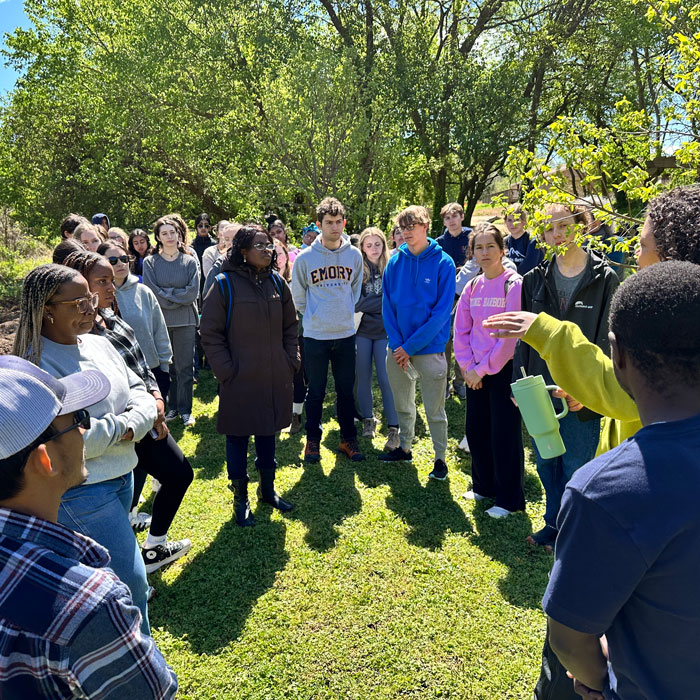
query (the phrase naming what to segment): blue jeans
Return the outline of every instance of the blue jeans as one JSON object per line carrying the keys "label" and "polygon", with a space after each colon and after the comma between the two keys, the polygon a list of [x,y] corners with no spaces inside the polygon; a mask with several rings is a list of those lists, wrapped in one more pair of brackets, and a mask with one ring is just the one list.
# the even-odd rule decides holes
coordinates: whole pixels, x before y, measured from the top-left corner
{"label": "blue jeans", "polygon": [[383,338],[379,340],[356,336],[356,359],[357,393],[360,412],[363,419],[371,418],[373,414],[372,379],[372,361],[376,369],[377,379],[381,392],[384,411],[388,426],[398,426],[398,415],[395,407],[393,395],[389,382],[386,368],[387,340]]}
{"label": "blue jeans", "polygon": [[131,471],[127,475],[106,481],[78,486],[70,489],[64,494],[59,508],[58,522],[67,527],[96,541],[108,550],[111,558],[110,567],[115,573],[130,589],[133,601],[142,613],[142,633],[150,635],[147,607],[147,583],[145,567],[139,546],[128,519],[128,514],[133,494],[133,475]]}
{"label": "blue jeans", "polygon": [[319,340],[304,336],[305,364],[308,382],[308,389],[306,401],[306,434],[309,439],[320,440],[322,436],[321,425],[323,404],[326,389],[329,360],[335,384],[337,415],[341,435],[344,440],[356,439],[357,433],[354,423],[355,408],[354,399],[355,365],[355,335],[343,339]]}
{"label": "blue jeans", "polygon": [[575,471],[589,461],[593,459],[600,436],[600,418],[588,421],[580,421],[574,413],[570,413],[559,421],[560,433],[566,449],[564,454],[556,458],[542,459],[533,440],[532,445],[536,455],[537,471],[545,491],[546,503],[544,519],[546,524],[556,529],[556,521],[565,487]]}

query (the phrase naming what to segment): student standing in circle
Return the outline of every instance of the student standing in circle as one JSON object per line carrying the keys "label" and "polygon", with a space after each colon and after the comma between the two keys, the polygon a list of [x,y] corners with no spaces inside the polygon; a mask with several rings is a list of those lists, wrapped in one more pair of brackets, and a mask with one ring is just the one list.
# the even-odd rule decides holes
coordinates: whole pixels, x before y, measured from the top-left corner
{"label": "student standing in circle", "polygon": [[192,406],[194,371],[193,362],[197,316],[196,302],[199,292],[199,268],[195,256],[187,252],[181,237],[178,221],[174,217],[165,216],[157,220],[154,226],[154,232],[157,243],[154,253],[144,260],[143,269],[144,282],[155,294],[165,317],[173,353],[173,362],[170,367],[171,384],[169,388],[167,421],[175,419],[179,414],[187,428],[196,424],[192,412]]}
{"label": "student standing in circle", "polygon": [[467,400],[465,432],[471,450],[473,489],[464,495],[468,498],[478,500],[493,498],[496,504],[485,512],[495,519],[525,508],[523,484],[524,476],[524,460],[519,412],[511,400],[512,361],[516,340],[494,338],[481,326],[484,320],[495,313],[520,310],[522,279],[516,272],[505,268],[502,261],[506,250],[501,232],[491,224],[479,224],[470,238],[469,252],[480,267],[481,273],[466,285],[457,305],[454,332],[454,352],[467,386]]}
{"label": "student standing in circle", "polygon": [[275,434],[291,423],[292,387],[293,375],[299,366],[297,317],[289,285],[276,271],[276,257],[273,238],[261,227],[251,223],[240,229],[222,266],[222,272],[205,298],[201,323],[202,342],[213,371],[219,382],[218,432],[226,435],[227,469],[234,493],[234,515],[239,526],[249,526],[254,524],[248,501],[247,455],[250,436],[254,436],[256,454],[255,465],[259,472],[258,499],[283,512],[291,510],[293,505],[279,497],[275,490]]}
{"label": "student standing in circle", "polygon": [[387,339],[382,318],[382,276],[388,260],[388,254],[386,240],[381,230],[371,226],[362,232],[359,239],[359,245],[363,260],[363,281],[361,295],[354,312],[362,314],[356,333],[356,367],[358,403],[363,420],[363,437],[374,438],[377,421],[373,414],[372,379],[372,364],[374,363],[381,392],[385,416],[388,426],[388,438],[384,447],[387,452],[399,446],[399,424],[393,396],[386,369]]}

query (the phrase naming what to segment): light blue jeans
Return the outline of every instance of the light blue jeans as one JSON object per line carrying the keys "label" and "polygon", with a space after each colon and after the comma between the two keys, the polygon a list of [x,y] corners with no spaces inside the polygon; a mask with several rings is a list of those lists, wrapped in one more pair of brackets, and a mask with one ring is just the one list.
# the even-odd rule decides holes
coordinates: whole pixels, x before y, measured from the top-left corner
{"label": "light blue jeans", "polygon": [[150,635],[147,607],[147,592],[148,586],[145,567],[139,545],[129,522],[128,515],[133,493],[133,473],[129,471],[127,475],[98,483],[81,485],[68,490],[64,495],[59,508],[58,519],[59,523],[79,533],[92,538],[108,550],[111,558],[110,567],[115,573],[130,589],[133,601],[142,613],[142,633]]}
{"label": "light blue jeans", "polygon": [[389,426],[398,426],[399,422],[392,391],[386,369],[387,339],[374,340],[366,337],[356,336],[356,363],[357,395],[360,412],[364,420],[373,416],[372,377],[372,367],[373,361],[376,369],[377,379],[381,392],[385,418]]}

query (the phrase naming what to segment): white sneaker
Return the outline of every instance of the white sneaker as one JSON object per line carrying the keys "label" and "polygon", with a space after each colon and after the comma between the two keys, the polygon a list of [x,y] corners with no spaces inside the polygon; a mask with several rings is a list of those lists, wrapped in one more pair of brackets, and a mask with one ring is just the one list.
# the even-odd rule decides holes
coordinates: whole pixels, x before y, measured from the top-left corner
{"label": "white sneaker", "polygon": [[468,500],[481,501],[486,499],[487,497],[477,493],[472,490],[468,490],[470,491],[465,492],[462,497]]}
{"label": "white sneaker", "polygon": [[488,515],[493,518],[503,518],[513,513],[512,512],[500,507],[494,505],[494,506],[484,512]]}
{"label": "white sneaker", "polygon": [[468,443],[466,435],[465,435],[462,439],[458,445],[458,449],[459,449],[467,453],[470,453],[470,449]]}
{"label": "white sneaker", "polygon": [[183,423],[185,427],[191,427],[195,425],[195,421],[194,417],[190,414],[183,414],[182,417]]}
{"label": "white sneaker", "polygon": [[152,517],[148,513],[131,511],[129,514],[129,519],[132,529],[137,532],[143,531],[149,528],[151,523]]}

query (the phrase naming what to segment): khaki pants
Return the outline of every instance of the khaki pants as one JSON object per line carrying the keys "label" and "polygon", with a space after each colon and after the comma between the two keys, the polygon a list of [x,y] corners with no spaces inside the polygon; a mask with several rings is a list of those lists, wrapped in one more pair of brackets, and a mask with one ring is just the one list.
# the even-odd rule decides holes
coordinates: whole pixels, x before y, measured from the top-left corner
{"label": "khaki pants", "polygon": [[[410,358],[414,367],[419,374],[420,387],[427,420],[435,453],[435,459],[445,459],[448,430],[447,416],[445,410],[445,394],[447,375],[447,365],[444,352],[424,355],[417,355]],[[399,367],[389,350],[386,359],[388,377],[394,398],[399,420],[399,436],[402,449],[410,451],[415,434],[416,407],[415,382]]]}

